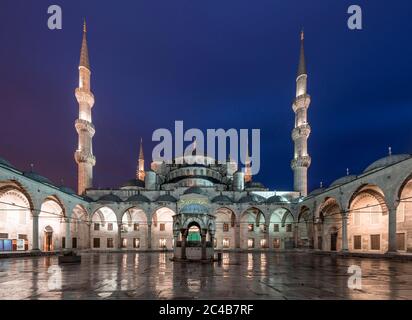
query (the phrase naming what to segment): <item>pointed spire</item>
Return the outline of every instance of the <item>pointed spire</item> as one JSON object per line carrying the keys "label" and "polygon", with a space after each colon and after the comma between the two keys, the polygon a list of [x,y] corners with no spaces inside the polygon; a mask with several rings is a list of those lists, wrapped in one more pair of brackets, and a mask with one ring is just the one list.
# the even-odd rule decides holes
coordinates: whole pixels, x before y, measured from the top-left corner
{"label": "pointed spire", "polygon": [[141,137],[140,144],[139,159],[140,160],[144,160],[143,144],[143,141]]}
{"label": "pointed spire", "polygon": [[307,74],[305,57],[304,44],[304,32],[302,29],[301,34],[301,42],[300,55],[298,71],[297,75],[298,77],[302,75]]}
{"label": "pointed spire", "polygon": [[84,67],[90,70],[89,56],[88,54],[87,35],[87,29],[86,20],[84,20],[83,31],[83,37],[81,51],[80,58],[80,62],[79,66],[82,67]]}

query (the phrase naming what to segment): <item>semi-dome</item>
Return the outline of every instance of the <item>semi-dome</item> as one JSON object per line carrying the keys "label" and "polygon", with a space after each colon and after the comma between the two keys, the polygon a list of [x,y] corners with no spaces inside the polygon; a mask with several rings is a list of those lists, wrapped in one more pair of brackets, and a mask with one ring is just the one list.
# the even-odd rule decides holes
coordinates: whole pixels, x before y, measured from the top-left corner
{"label": "semi-dome", "polygon": [[15,167],[9,162],[5,159],[0,157],[0,165],[11,168],[15,169]]}
{"label": "semi-dome", "polygon": [[259,195],[255,194],[249,194],[243,197],[238,200],[238,203],[260,203],[265,201],[266,199],[263,197]]}
{"label": "semi-dome", "polygon": [[227,196],[225,195],[221,195],[217,196],[211,200],[212,203],[225,204],[232,204],[233,202],[233,200]]}
{"label": "semi-dome", "polygon": [[204,191],[199,187],[191,187],[186,190],[185,191],[184,193],[185,195],[190,194],[195,194],[206,195],[206,192]]}
{"label": "semi-dome", "polygon": [[183,206],[181,210],[180,211],[181,214],[207,214],[208,212],[208,208],[200,204],[189,204],[184,206]]}
{"label": "semi-dome", "polygon": [[122,184],[121,188],[128,188],[133,187],[144,188],[145,186],[145,182],[141,180],[136,179],[132,179],[127,181],[123,184]]}
{"label": "semi-dome", "polygon": [[177,199],[171,195],[169,194],[164,194],[160,196],[159,196],[156,201],[157,202],[171,202],[176,203],[177,201]]}
{"label": "semi-dome", "polygon": [[139,202],[150,203],[150,199],[143,195],[139,194],[136,194],[132,196],[127,199],[127,202]]}
{"label": "semi-dome", "polygon": [[106,194],[108,195],[104,195],[98,199],[98,202],[122,202],[121,198],[113,194]]}
{"label": "semi-dome", "polygon": [[266,201],[266,203],[270,204],[279,203],[285,203],[289,201],[284,197],[275,195],[271,197],[269,197]]}
{"label": "semi-dome", "polygon": [[68,187],[64,186],[60,186],[59,189],[63,192],[67,193],[68,194],[76,194],[76,192],[72,189]]}
{"label": "semi-dome", "polygon": [[325,190],[325,188],[318,188],[309,193],[309,196],[315,196],[324,192]]}
{"label": "semi-dome", "polygon": [[41,183],[46,183],[52,185],[54,184],[47,178],[36,173],[32,171],[28,172],[24,172],[23,175],[31,179]]}
{"label": "semi-dome", "polygon": [[331,183],[330,187],[335,187],[352,181],[358,178],[357,177],[356,175],[348,175],[346,176],[345,176],[335,180],[335,181]]}
{"label": "semi-dome", "polygon": [[369,172],[376,169],[383,168],[401,161],[411,158],[411,155],[407,154],[399,154],[397,155],[393,155],[387,156],[378,160],[374,162],[365,169],[364,172],[365,173]]}
{"label": "semi-dome", "polygon": [[84,200],[88,202],[94,202],[94,200],[90,197],[86,195],[84,195],[82,196],[83,200]]}

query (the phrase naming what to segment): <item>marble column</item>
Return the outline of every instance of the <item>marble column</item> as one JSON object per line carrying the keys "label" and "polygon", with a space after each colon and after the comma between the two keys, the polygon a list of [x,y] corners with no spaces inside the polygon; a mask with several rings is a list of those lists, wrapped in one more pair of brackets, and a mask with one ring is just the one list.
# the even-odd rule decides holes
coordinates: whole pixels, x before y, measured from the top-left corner
{"label": "marble column", "polygon": [[181,259],[186,259],[186,247],[187,235],[187,231],[186,229],[182,229],[182,235],[181,252]]}
{"label": "marble column", "polygon": [[237,223],[235,229],[235,247],[236,249],[240,249],[241,247],[241,236],[240,238],[241,230],[240,225],[241,224]]}
{"label": "marble column", "polygon": [[342,217],[342,249],[340,249],[344,252],[347,252],[348,250],[348,239],[347,224],[348,218],[347,214],[343,214]]}
{"label": "marble column", "polygon": [[388,221],[388,253],[396,253],[397,251],[397,241],[396,237],[397,227],[396,223],[397,224],[396,220],[397,210],[395,206],[390,206],[392,207],[388,207],[389,212]]}
{"label": "marble column", "polygon": [[33,211],[32,214],[33,221],[32,228],[33,228],[32,233],[32,251],[40,251],[39,246],[39,213]]}
{"label": "marble column", "polygon": [[206,260],[206,232],[202,232],[201,237],[201,258],[202,260]]}
{"label": "marble column", "polygon": [[295,223],[293,226],[294,245],[294,248],[298,248],[299,244],[299,228],[298,223]]}
{"label": "marble column", "polygon": [[65,249],[69,250],[72,249],[71,232],[71,224],[69,219],[67,218],[65,222],[65,229],[66,227],[65,234]]}
{"label": "marble column", "polygon": [[121,235],[122,223],[118,223],[118,246],[117,244],[118,249],[122,249],[122,237]]}
{"label": "marble column", "polygon": [[266,225],[265,226],[265,233],[264,237],[266,241],[266,245],[265,248],[270,248],[270,227],[269,229],[270,225],[268,224]]}
{"label": "marble column", "polygon": [[152,247],[152,234],[151,229],[152,225],[150,224],[148,224],[147,235],[147,249],[151,249]]}

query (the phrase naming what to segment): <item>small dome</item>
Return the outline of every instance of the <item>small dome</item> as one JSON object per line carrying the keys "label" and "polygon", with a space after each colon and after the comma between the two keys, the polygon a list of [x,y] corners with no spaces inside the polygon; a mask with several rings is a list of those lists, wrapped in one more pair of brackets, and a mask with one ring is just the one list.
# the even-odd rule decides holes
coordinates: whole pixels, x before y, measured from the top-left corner
{"label": "small dome", "polygon": [[188,194],[195,194],[206,195],[206,192],[204,191],[199,187],[191,187],[187,189],[184,193],[185,195]]}
{"label": "small dome", "polygon": [[407,154],[400,154],[398,155],[391,155],[380,159],[374,162],[366,168],[363,172],[366,173],[376,169],[383,168],[401,161],[411,158],[411,155]]}
{"label": "small dome", "polygon": [[243,197],[238,200],[238,203],[260,203],[265,201],[266,199],[264,197],[254,194],[250,194]]}
{"label": "small dome", "polygon": [[15,169],[15,167],[9,162],[5,159],[0,157],[0,165],[11,168]]}
{"label": "small dome", "polygon": [[150,199],[143,195],[139,194],[136,194],[132,196],[127,199],[127,202],[139,202],[150,203]]}
{"label": "small dome", "polygon": [[159,198],[155,201],[158,202],[171,202],[176,203],[177,201],[178,200],[174,197],[168,194],[166,194],[159,196]]}
{"label": "small dome", "polygon": [[248,189],[266,189],[264,185],[262,183],[258,182],[255,182],[251,181],[247,183],[246,182],[245,188]]}
{"label": "small dome", "polygon": [[334,181],[330,186],[331,187],[335,187],[352,181],[358,178],[357,177],[356,175],[348,175],[343,177],[342,177]]}
{"label": "small dome", "polygon": [[76,194],[76,192],[72,189],[68,187],[62,186],[60,186],[59,189],[63,192],[67,193],[68,194]]}
{"label": "small dome", "polygon": [[31,179],[41,183],[46,183],[52,185],[54,184],[48,179],[47,178],[40,175],[34,172],[30,171],[31,172],[24,172],[23,175]]}
{"label": "small dome", "polygon": [[271,197],[269,197],[266,201],[266,203],[270,204],[281,203],[285,203],[289,201],[284,197],[275,195]]}
{"label": "small dome", "polygon": [[232,204],[233,202],[233,200],[227,196],[223,195],[218,195],[220,196],[217,196],[211,200],[212,203],[225,204]]}
{"label": "small dome", "polygon": [[120,198],[117,196],[113,194],[108,194],[103,196],[98,199],[98,202],[122,202],[121,198]]}
{"label": "small dome", "polygon": [[309,193],[309,196],[313,196],[323,193],[325,190],[325,188],[318,188]]}
{"label": "small dome", "polygon": [[204,206],[199,204],[187,204],[189,205],[185,205],[180,211],[181,214],[206,214],[208,213],[208,209]]}
{"label": "small dome", "polygon": [[137,179],[132,179],[130,180],[129,180],[122,185],[121,188],[134,187],[144,188],[145,186],[145,182]]}

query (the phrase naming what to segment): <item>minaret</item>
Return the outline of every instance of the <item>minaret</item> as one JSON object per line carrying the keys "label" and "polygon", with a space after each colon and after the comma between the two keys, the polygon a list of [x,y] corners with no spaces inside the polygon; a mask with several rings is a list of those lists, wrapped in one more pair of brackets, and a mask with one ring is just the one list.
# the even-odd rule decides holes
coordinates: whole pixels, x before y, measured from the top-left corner
{"label": "minaret", "polygon": [[310,97],[307,93],[307,75],[304,48],[304,33],[302,30],[301,35],[301,44],[299,65],[296,82],[297,87],[296,90],[296,98],[293,104],[293,110],[295,114],[295,126],[292,132],[292,138],[294,142],[294,157],[291,163],[291,167],[294,172],[294,190],[300,192],[301,196],[307,196],[307,171],[311,163],[311,158],[308,153],[307,146],[307,141],[311,131],[311,129],[307,121],[307,110],[311,102]]}
{"label": "minaret", "polygon": [[96,160],[93,154],[92,143],[92,139],[95,133],[95,129],[92,123],[92,117],[91,110],[95,102],[94,97],[90,89],[90,85],[91,71],[89,61],[87,41],[86,32],[87,34],[86,23],[84,21],[83,33],[83,37],[80,57],[79,72],[79,86],[75,91],[75,95],[79,105],[79,117],[74,124],[78,134],[78,147],[75,153],[75,159],[78,166],[78,194],[84,194],[85,190],[93,186],[93,167],[95,166]]}
{"label": "minaret", "polygon": [[249,154],[249,145],[247,141],[246,159],[245,162],[245,166],[244,179],[245,183],[251,182],[252,180],[251,168],[251,164]]}
{"label": "minaret", "polygon": [[143,143],[142,138],[141,137],[140,146],[140,148],[138,164],[138,168],[136,174],[136,179],[141,181],[145,181],[145,180],[144,160]]}

